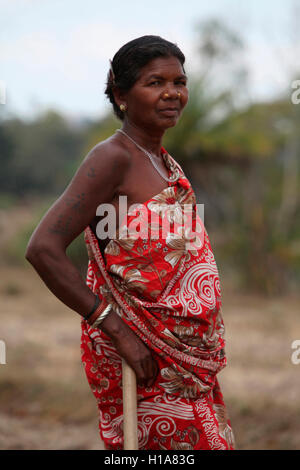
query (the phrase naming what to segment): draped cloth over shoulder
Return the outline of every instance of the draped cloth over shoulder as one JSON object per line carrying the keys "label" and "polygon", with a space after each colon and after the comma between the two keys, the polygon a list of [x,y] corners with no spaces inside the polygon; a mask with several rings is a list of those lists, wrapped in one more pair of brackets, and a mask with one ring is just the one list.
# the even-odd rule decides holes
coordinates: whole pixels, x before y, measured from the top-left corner
{"label": "draped cloth over shoulder", "polygon": [[[181,168],[166,151],[162,149],[165,163],[173,180],[162,192],[129,210],[116,233],[116,237],[109,242],[102,255],[96,236],[88,226],[84,232],[89,258],[87,283],[94,292],[107,300],[122,319],[151,350],[160,370],[154,386],[148,388],[138,387],[138,429],[140,449],[176,449],[181,450],[204,449],[233,449],[234,439],[216,375],[226,364],[224,330],[221,308],[221,296],[219,276],[208,235],[197,210],[195,194]],[[92,329],[83,319],[82,324],[82,359],[88,380],[98,403],[100,434],[105,443],[107,449],[122,449],[123,440],[122,423],[122,394],[121,359],[108,337],[100,330]]]}

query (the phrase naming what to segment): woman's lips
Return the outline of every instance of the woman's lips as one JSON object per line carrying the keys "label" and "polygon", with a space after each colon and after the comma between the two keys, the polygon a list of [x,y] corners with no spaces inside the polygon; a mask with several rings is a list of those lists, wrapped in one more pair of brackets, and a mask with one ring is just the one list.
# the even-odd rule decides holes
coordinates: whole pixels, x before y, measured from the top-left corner
{"label": "woman's lips", "polygon": [[175,116],[178,114],[178,108],[166,108],[159,110],[159,112],[165,115],[170,117]]}

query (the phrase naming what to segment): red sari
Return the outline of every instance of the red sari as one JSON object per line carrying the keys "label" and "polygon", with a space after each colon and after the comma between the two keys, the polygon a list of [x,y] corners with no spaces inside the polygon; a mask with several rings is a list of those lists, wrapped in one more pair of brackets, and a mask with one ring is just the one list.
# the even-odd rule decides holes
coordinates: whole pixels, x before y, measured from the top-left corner
{"label": "red sari", "polygon": [[[96,236],[88,226],[85,231],[85,240],[89,256],[87,284],[100,298],[104,297],[127,324],[151,350],[159,368],[159,373],[153,386],[148,388],[138,386],[138,429],[139,449],[150,450],[173,450],[234,449],[234,439],[216,374],[226,366],[224,327],[221,312],[221,297],[219,275],[206,230],[197,212],[195,194],[181,168],[166,151],[162,149],[165,163],[173,180],[162,192],[129,211],[116,233],[116,237],[109,242],[102,256]],[[99,329],[93,329],[82,319],[82,335],[81,342],[82,360],[90,387],[98,403],[100,435],[107,450],[123,449],[122,360],[109,338]],[[140,237],[133,236],[134,231],[129,229],[137,219],[143,228]],[[197,235],[191,238],[191,231]]]}

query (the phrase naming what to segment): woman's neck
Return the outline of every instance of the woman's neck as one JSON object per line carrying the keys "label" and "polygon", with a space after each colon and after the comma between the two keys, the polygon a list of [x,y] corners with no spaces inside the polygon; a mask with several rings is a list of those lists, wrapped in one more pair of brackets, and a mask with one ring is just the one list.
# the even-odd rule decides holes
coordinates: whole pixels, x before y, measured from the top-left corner
{"label": "woman's neck", "polygon": [[161,148],[163,133],[164,135],[164,131],[157,132],[144,129],[133,124],[133,123],[126,122],[123,123],[122,130],[141,146],[155,155],[159,157]]}

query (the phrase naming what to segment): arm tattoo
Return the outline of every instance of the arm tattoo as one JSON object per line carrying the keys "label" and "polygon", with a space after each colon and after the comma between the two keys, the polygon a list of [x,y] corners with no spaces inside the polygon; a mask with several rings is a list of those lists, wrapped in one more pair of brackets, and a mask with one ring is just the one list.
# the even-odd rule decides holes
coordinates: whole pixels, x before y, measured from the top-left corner
{"label": "arm tattoo", "polygon": [[64,220],[63,215],[59,216],[57,222],[50,226],[48,230],[49,232],[61,235],[68,235],[71,233],[70,226],[72,219],[72,217],[68,217]]}
{"label": "arm tattoo", "polygon": [[87,171],[87,176],[91,178],[94,178],[96,176],[95,169],[92,167],[91,166],[88,172]]}
{"label": "arm tattoo", "polygon": [[84,204],[85,198],[85,193],[81,193],[74,197],[69,198],[66,200],[66,204],[72,208],[73,210],[80,211],[80,210],[85,208],[85,202]]}

